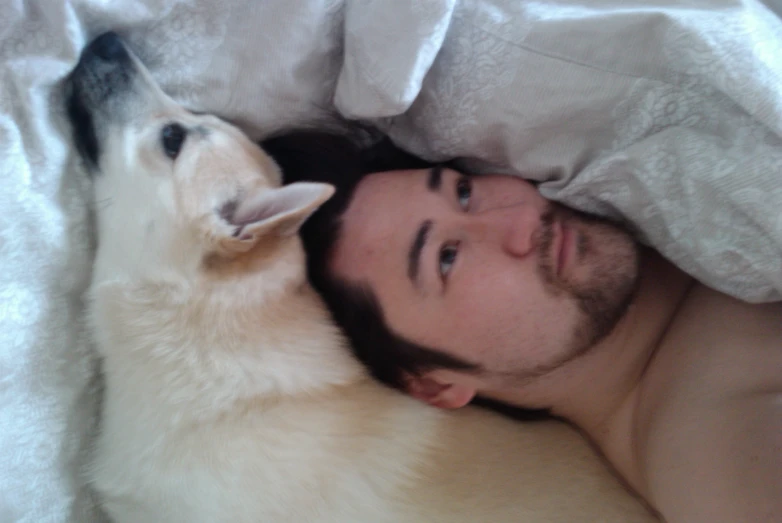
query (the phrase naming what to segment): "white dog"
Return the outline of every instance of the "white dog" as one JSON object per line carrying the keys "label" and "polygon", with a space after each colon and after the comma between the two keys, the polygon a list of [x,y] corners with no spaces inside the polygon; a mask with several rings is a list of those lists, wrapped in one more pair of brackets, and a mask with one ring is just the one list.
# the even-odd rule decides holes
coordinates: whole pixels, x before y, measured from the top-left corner
{"label": "white dog", "polygon": [[301,183],[280,187],[280,173],[272,160],[238,130],[215,117],[190,113],[170,100],[115,34],[107,32],[87,47],[69,80],[69,109],[79,150],[93,173],[99,244],[89,302],[89,321],[103,362],[105,389],[101,426],[88,474],[107,511],[116,521],[152,523],[245,522],[646,522],[655,519],[610,473],[576,432],[557,421],[523,425],[483,410],[439,411],[373,382],[353,358],[319,298],[306,282],[303,250],[297,233],[302,222],[333,193],[330,185]]}

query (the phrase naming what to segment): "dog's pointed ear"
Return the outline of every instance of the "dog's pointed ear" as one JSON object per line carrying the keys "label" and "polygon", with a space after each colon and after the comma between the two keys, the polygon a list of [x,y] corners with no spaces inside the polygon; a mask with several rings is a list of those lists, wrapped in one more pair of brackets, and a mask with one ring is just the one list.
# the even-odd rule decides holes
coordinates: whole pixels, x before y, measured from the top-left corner
{"label": "dog's pointed ear", "polygon": [[278,188],[265,188],[255,193],[250,193],[240,202],[234,204],[229,216],[223,216],[235,229],[233,235],[222,239],[221,246],[229,252],[240,253],[249,251],[258,243],[261,238],[273,235],[281,237],[297,234],[304,223],[318,208],[334,194],[335,189],[331,184],[308,182],[297,182]]}

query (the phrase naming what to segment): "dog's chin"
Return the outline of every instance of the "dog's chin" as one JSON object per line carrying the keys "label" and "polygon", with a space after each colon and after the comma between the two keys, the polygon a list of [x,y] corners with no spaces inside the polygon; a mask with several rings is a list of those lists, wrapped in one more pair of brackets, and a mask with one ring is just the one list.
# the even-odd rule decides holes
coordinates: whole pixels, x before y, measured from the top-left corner
{"label": "dog's chin", "polygon": [[74,142],[79,153],[86,163],[88,168],[91,173],[97,170],[99,151],[99,147],[92,114],[85,104],[79,94],[78,89],[73,83],[73,79],[69,78],[66,88],[66,99],[67,111],[71,125]]}

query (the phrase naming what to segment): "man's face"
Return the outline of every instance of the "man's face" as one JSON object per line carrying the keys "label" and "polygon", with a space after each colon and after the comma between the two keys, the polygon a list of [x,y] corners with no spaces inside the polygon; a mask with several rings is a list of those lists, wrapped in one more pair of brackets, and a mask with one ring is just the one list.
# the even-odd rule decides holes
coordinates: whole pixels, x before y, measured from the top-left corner
{"label": "man's face", "polygon": [[540,376],[580,355],[611,330],[625,310],[634,290],[638,272],[637,247],[628,234],[615,226],[545,200],[533,185],[513,176],[466,177],[455,171],[434,169],[369,174],[359,185],[343,217],[342,232],[329,266],[336,276],[350,282],[368,284],[376,295],[390,329],[406,339],[481,366],[486,385]]}

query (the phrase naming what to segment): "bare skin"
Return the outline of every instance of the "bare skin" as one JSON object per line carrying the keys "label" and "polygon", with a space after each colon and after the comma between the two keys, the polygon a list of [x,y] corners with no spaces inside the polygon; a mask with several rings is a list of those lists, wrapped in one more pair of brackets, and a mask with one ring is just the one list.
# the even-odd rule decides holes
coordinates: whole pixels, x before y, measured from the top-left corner
{"label": "bare skin", "polygon": [[[637,258],[633,241],[618,229],[573,216],[543,199],[533,186],[516,178],[493,176],[465,180],[458,172],[443,171],[435,185],[430,170],[372,174],[361,182],[344,216],[343,232],[330,267],[341,278],[369,285],[376,294],[390,327],[403,337],[481,366],[476,372],[436,369],[409,379],[408,393],[438,407],[459,408],[479,394],[525,407],[546,407],[580,427],[597,445],[621,476],[671,523],[782,522],[782,304],[749,305],[698,284],[651,250],[641,250]],[[628,276],[638,287],[628,287]]]}

